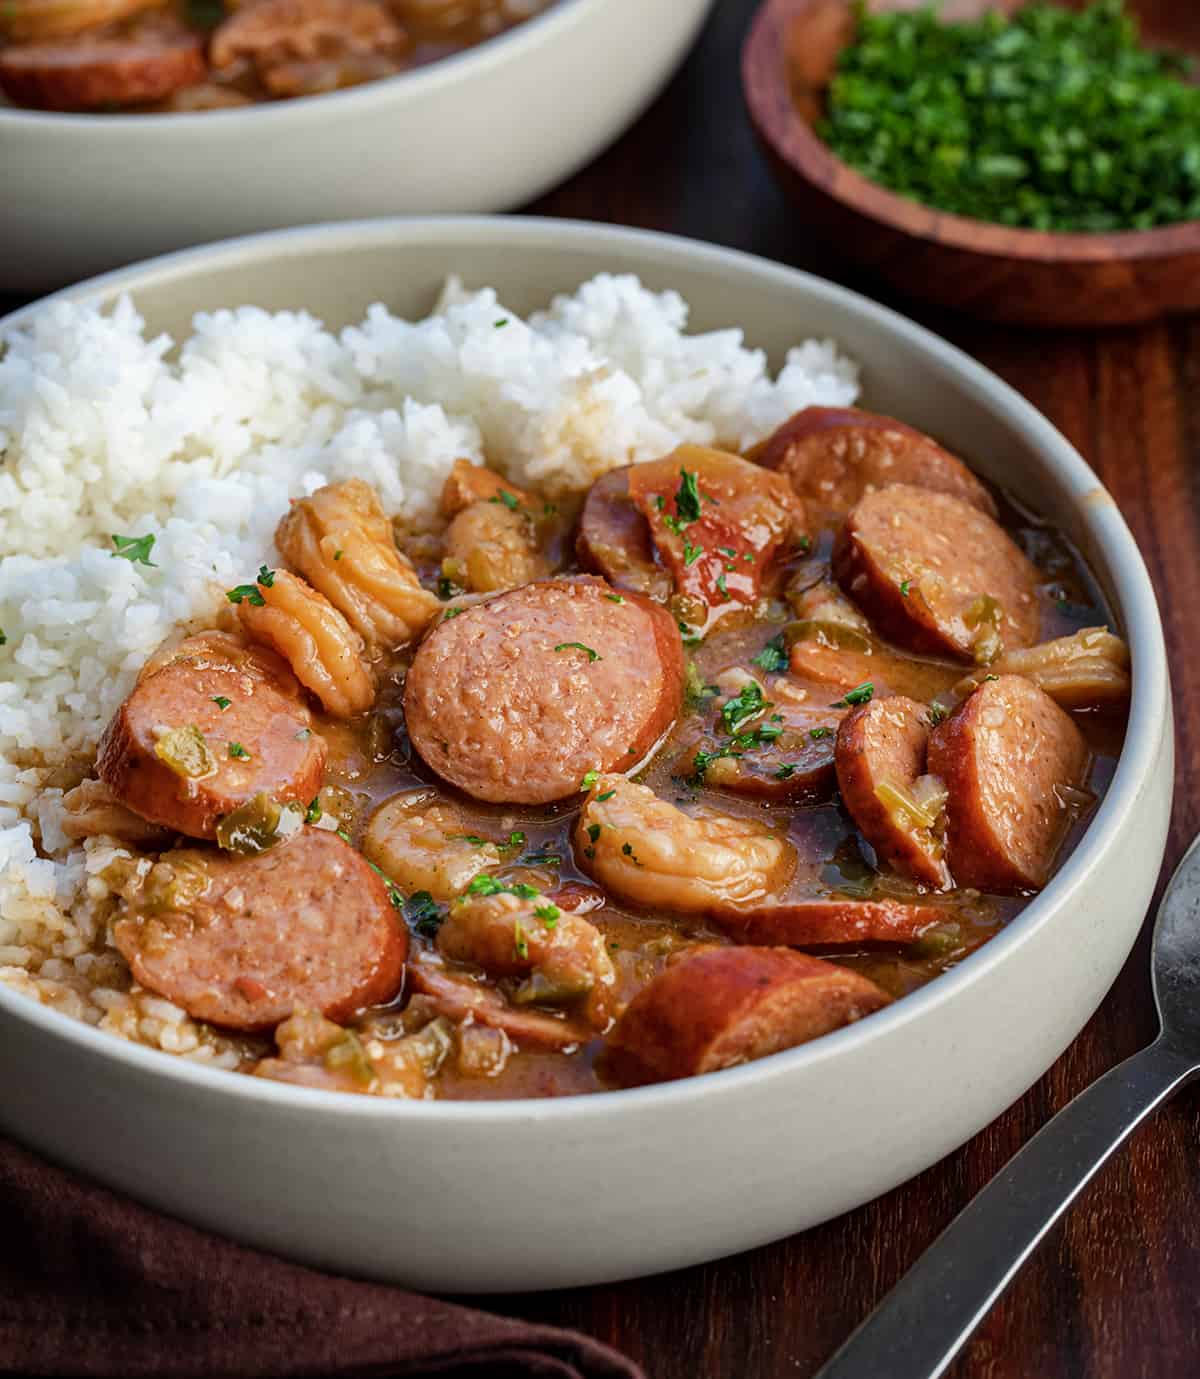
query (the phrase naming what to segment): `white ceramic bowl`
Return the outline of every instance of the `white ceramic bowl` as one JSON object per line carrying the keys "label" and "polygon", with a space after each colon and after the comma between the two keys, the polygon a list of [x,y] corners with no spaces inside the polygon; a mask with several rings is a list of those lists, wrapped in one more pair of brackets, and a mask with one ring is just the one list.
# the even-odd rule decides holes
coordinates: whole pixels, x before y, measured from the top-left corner
{"label": "white ceramic bowl", "polygon": [[162,252],[237,234],[332,219],[439,212],[492,212],[523,204],[570,175],[618,136],[654,98],[694,39],[713,0],[560,0],[546,12],[504,35],[422,69],[339,93],[237,109],[176,115],[59,114],[0,107],[0,166],[5,178],[0,213],[0,288],[29,295]]}
{"label": "white ceramic bowl", "polygon": [[336,325],[356,319],[376,299],[408,315],[427,311],[446,272],[495,285],[508,305],[527,310],[600,269],[637,271],[652,286],[678,288],[692,304],[694,328],[738,323],[776,358],[801,334],[832,335],[864,363],[867,404],[933,430],[1070,534],[1095,571],[1132,646],[1134,686],[1128,737],[1112,786],[1082,842],[1052,882],[1005,931],[950,973],[870,1019],[792,1051],[715,1075],[645,1089],[553,1100],[488,1103],[399,1103],[311,1091],[203,1069],[99,1033],[0,988],[0,1127],[62,1162],[178,1216],[318,1266],[445,1291],[518,1290],[585,1284],[669,1269],[754,1246],[815,1224],[889,1189],[964,1142],[1024,1091],[1073,1039],[1107,991],[1137,934],[1162,856],[1170,803],[1173,747],[1164,647],[1152,589],[1136,546],[1110,497],[1068,442],[1010,388],[946,343],[894,313],[820,279],[727,251],[667,237],[557,221],[438,219],[324,227],[265,235],[166,258],[85,284],[71,294],[100,301],[129,290],[154,329],[182,330],[193,310],[252,301],[269,308],[306,306]]}

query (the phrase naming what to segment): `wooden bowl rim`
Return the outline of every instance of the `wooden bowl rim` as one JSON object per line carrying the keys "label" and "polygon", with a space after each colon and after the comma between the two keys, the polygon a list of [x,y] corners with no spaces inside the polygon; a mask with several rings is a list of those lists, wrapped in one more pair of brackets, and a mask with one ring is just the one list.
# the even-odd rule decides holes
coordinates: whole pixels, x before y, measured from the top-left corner
{"label": "wooden bowl rim", "polygon": [[[751,117],[761,136],[780,158],[801,177],[862,216],[881,222],[910,236],[964,251],[1041,263],[1096,262],[1174,257],[1200,249],[1200,218],[1146,230],[1084,233],[1013,228],[939,210],[885,189],[835,156],[800,114],[793,100],[782,55],[788,24],[813,4],[815,0],[762,0],[743,47],[741,64],[743,89]],[[762,81],[761,73],[776,73],[773,81]]]}

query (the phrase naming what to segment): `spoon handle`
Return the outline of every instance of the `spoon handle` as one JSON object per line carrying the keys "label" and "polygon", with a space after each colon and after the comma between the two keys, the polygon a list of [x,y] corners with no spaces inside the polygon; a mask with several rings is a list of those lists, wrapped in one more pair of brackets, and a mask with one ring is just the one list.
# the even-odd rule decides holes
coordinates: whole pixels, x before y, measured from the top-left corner
{"label": "spoon handle", "polygon": [[1035,1248],[1099,1169],[1143,1121],[1200,1071],[1194,1058],[1160,1039],[1108,1072],[1069,1103],[1030,1140],[955,1219],[813,1379],[935,1379],[943,1373]]}

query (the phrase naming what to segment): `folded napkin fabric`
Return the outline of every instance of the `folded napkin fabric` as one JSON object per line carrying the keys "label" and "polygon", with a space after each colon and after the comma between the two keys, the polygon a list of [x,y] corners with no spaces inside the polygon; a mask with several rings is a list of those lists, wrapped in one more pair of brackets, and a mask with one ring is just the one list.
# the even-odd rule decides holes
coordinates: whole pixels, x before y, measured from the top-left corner
{"label": "folded napkin fabric", "polygon": [[512,1320],[385,1286],[325,1275],[226,1241],[149,1210],[49,1164],[8,1141],[0,1140],[0,1376],[60,1376],[64,1379],[338,1379],[417,1379],[645,1379],[639,1367],[603,1345],[574,1332]]}

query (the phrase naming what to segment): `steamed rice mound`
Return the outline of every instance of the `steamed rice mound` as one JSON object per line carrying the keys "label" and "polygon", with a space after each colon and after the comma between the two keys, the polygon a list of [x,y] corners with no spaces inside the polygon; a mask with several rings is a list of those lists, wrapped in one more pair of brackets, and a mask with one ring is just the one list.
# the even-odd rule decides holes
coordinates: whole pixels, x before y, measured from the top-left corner
{"label": "steamed rice mound", "polygon": [[[686,335],[687,305],[675,292],[651,293],[631,276],[600,275],[525,321],[504,307],[491,289],[468,291],[452,279],[432,316],[409,323],[374,305],[361,323],[335,334],[305,312],[268,313],[251,306],[198,314],[188,339],[146,338],[144,323],[128,298],[109,311],[57,302],[0,342],[0,798],[0,982],[76,1017],[166,1051],[227,1066],[239,1063],[243,1046],[194,1022],[170,1003],[138,989],[106,936],[113,900],[102,873],[124,853],[112,839],[72,845],[61,829],[63,793],[90,772],[98,739],[146,659],[170,633],[212,624],[225,603],[223,592],[275,557],[272,534],[290,499],[355,474],[376,487],[385,508],[416,529],[431,519],[452,461],[463,456],[555,495],[582,490],[608,469],[662,455],[684,441],[742,451],[807,405],[846,406],[857,399],[857,368],[829,342],[802,342],[773,379],[762,351],[746,349],[740,329]],[[151,567],[113,558],[112,534],[155,537]]]}

